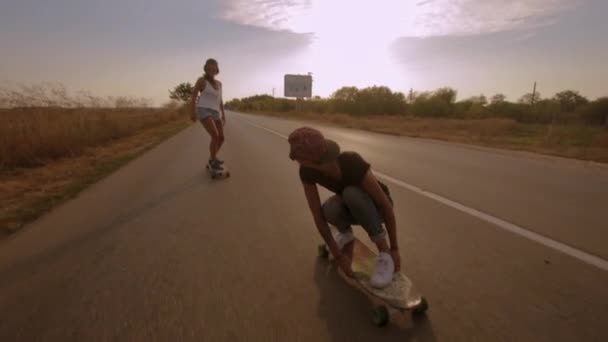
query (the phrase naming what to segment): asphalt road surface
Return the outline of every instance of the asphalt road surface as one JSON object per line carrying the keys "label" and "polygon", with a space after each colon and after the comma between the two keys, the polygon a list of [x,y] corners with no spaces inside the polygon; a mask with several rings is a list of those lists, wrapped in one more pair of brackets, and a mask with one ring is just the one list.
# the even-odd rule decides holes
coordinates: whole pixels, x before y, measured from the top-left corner
{"label": "asphalt road surface", "polygon": [[0,341],[463,341],[608,341],[608,209],[608,168],[588,163],[423,140],[388,136],[354,130],[323,127],[324,134],[340,143],[343,150],[356,150],[372,163],[374,171],[390,188],[394,199],[403,269],[431,303],[426,319],[413,321],[404,317],[381,330],[370,323],[370,304],[367,298],[344,282],[327,262],[316,259],[317,244],[321,241],[309,213],[297,174],[297,165],[289,160],[286,134],[303,123],[228,113],[227,141],[221,155],[233,176],[225,180],[211,180],[204,168],[207,157],[208,138],[200,125],[193,125],[0,244]]}

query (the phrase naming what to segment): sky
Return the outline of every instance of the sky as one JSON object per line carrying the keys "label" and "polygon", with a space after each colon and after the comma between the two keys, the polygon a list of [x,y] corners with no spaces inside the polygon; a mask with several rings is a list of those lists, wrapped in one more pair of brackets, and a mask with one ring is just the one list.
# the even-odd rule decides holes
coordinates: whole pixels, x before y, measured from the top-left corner
{"label": "sky", "polygon": [[58,81],[72,91],[85,90],[99,96],[129,96],[150,98],[156,105],[168,101],[168,90],[181,82],[194,82],[202,73],[204,61],[211,56],[219,61],[225,100],[259,94],[283,95],[283,78],[285,74],[313,74],[313,95],[326,97],[342,86],[387,86],[396,91],[425,91],[447,86],[456,88],[459,99],[481,94],[489,96],[501,92],[514,101],[532,89],[534,81],[543,97],[550,97],[560,90],[573,89],[592,99],[608,95],[608,19],[608,1],[604,0],[372,0],[103,0],[0,0],[0,86],[8,87]]}

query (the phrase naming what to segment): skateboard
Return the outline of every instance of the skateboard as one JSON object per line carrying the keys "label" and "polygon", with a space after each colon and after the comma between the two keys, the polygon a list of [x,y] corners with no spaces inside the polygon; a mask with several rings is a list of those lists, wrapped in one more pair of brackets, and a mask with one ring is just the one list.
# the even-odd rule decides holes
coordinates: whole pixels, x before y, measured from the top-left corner
{"label": "skateboard", "polygon": [[229,178],[230,176],[230,172],[224,166],[222,171],[216,171],[209,168],[209,165],[206,165],[206,168],[209,173],[210,174],[212,179],[223,178]]}
{"label": "skateboard", "polygon": [[[354,246],[351,250],[346,246],[343,251],[348,254],[352,253],[351,258],[352,262],[353,278],[349,277],[338,268],[338,273],[344,278],[347,283],[361,291],[368,296],[374,306],[372,313],[372,322],[378,326],[385,326],[390,320],[391,313],[397,313],[404,314],[409,313],[415,318],[424,315],[428,308],[428,302],[416,288],[408,277],[401,272],[396,272],[393,277],[393,281],[387,287],[380,289],[374,288],[369,281],[374,269],[375,261],[377,254],[355,237],[353,242]],[[321,258],[330,259],[331,255],[328,248],[325,244],[321,244],[318,251]]]}

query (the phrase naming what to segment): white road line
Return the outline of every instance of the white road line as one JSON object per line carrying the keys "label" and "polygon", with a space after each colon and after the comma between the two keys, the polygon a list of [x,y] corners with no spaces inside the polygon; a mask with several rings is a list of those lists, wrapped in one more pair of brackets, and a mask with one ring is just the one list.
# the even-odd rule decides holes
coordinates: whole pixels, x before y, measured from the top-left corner
{"label": "white road line", "polygon": [[255,127],[265,130],[282,138],[287,140],[288,138],[289,137],[278,132],[268,128],[258,125],[246,120],[249,124]]}
{"label": "white road line", "polygon": [[[597,267],[608,272],[608,261],[597,256],[588,253],[566,244],[531,231],[512,223],[454,201],[405,182],[378,171],[374,169],[374,173],[379,177],[398,186],[411,191],[428,198],[492,224],[502,229],[528,239],[537,243],[570,256],[590,265]],[[287,136],[281,133],[246,120],[249,124],[287,140]]]}

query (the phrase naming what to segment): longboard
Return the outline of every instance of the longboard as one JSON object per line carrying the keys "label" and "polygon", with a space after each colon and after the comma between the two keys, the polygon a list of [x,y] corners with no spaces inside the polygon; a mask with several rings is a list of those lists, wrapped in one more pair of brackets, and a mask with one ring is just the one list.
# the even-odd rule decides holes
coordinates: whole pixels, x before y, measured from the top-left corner
{"label": "longboard", "polygon": [[223,167],[223,170],[221,171],[212,170],[207,164],[206,167],[206,168],[209,173],[210,174],[212,179],[223,178],[229,178],[230,176],[230,172],[226,169],[228,168]]}
{"label": "longboard", "polygon": [[[348,283],[363,292],[371,300],[375,307],[372,313],[372,321],[378,326],[385,326],[390,320],[390,316],[391,312],[410,313],[414,316],[424,315],[428,307],[428,302],[417,289],[412,282],[404,273],[400,272],[395,273],[392,282],[384,288],[380,289],[374,287],[370,284],[369,280],[373,272],[377,253],[373,251],[359,240],[356,237],[353,241],[354,246],[351,248],[347,245],[342,252],[351,254],[353,277],[346,276],[339,268],[338,272],[344,279]],[[325,258],[330,258],[329,248],[324,244],[319,246],[319,256]]]}

